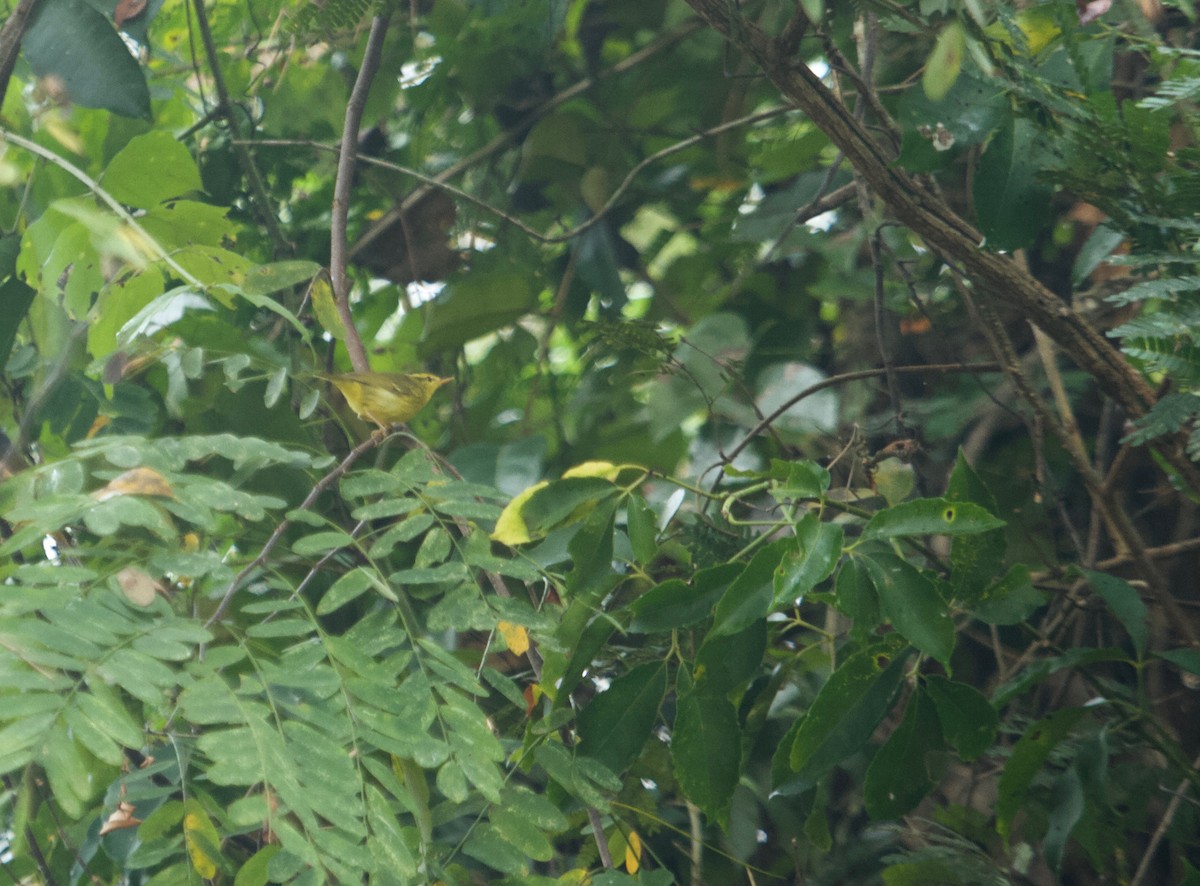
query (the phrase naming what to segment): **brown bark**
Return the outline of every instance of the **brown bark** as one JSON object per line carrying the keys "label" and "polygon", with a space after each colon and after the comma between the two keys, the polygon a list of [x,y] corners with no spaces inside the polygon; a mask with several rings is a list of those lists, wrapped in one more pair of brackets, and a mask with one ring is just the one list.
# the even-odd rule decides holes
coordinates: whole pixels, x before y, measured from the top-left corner
{"label": "brown bark", "polygon": [[[1134,418],[1144,415],[1157,399],[1148,383],[1107,339],[1087,325],[1075,311],[1009,257],[981,249],[983,236],[938,196],[894,164],[894,159],[792,50],[737,14],[737,5],[724,0],[686,0],[701,18],[752,59],[773,83],[828,136],[871,189],[883,200],[891,214],[920,236],[945,259],[962,269],[987,299],[1014,307],[1049,335],[1073,362],[1092,376],[1102,391]],[[1181,440],[1168,438],[1156,446],[1170,464],[1193,488],[1200,489],[1200,473],[1186,455]]]}

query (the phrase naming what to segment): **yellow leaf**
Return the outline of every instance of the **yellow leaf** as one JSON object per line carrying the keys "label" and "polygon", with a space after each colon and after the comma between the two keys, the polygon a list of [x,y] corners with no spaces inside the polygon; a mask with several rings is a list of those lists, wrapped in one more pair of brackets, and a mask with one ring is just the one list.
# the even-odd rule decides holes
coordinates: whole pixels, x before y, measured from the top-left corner
{"label": "yellow leaf", "polygon": [[577,869],[572,869],[559,877],[555,882],[563,886],[584,886],[592,880],[587,870],[582,868]]}
{"label": "yellow leaf", "polygon": [[501,620],[497,626],[504,639],[509,650],[516,655],[523,655],[528,651],[530,644],[526,629],[522,626]]}
{"label": "yellow leaf", "polygon": [[953,86],[960,74],[965,50],[965,34],[960,23],[956,19],[947,24],[939,36],[932,52],[927,60],[922,79],[922,85],[925,93],[931,101],[941,101]]}
{"label": "yellow leaf", "polygon": [[631,831],[628,836],[625,851],[625,867],[627,872],[632,875],[637,873],[640,867],[641,846],[640,839],[636,831]]}
{"label": "yellow leaf", "polygon": [[521,514],[522,507],[537,491],[548,485],[548,481],[543,481],[522,491],[506,505],[497,521],[496,526],[490,537],[493,540],[512,546],[527,543],[532,540],[525,522]]}
{"label": "yellow leaf", "polygon": [[175,498],[174,493],[166,477],[152,468],[140,467],[123,472],[100,489],[93,492],[92,496],[98,501],[105,501],[120,495],[157,496]]}
{"label": "yellow leaf", "polygon": [[217,873],[217,857],[215,853],[219,851],[220,838],[214,825],[198,802],[194,800],[188,800],[185,804],[186,813],[183,820],[185,843],[193,868],[201,878],[212,879]]}
{"label": "yellow leaf", "polygon": [[571,468],[562,474],[562,479],[577,477],[597,477],[615,481],[622,468],[606,461],[587,461]]}
{"label": "yellow leaf", "polygon": [[335,303],[329,272],[322,268],[309,284],[308,296],[311,301],[314,313],[322,327],[335,339],[340,340],[344,338],[344,328]]}
{"label": "yellow leaf", "polygon": [[[1034,7],[1021,11],[1014,19],[1025,40],[1025,48],[1030,56],[1036,56],[1061,36],[1062,32],[1055,20],[1051,11],[1040,7]],[[1013,39],[1007,27],[1001,22],[995,22],[983,30],[990,39],[1016,50]]]}

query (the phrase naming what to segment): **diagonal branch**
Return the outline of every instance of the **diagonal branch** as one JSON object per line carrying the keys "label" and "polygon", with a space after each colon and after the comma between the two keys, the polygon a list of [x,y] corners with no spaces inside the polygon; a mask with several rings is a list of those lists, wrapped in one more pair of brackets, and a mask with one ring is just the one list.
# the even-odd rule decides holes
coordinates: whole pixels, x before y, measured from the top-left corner
{"label": "diagonal branch", "polygon": [[[844,154],[860,176],[885,203],[891,214],[949,259],[960,265],[992,301],[1006,301],[1045,331],[1083,369],[1093,376],[1100,388],[1134,418],[1144,415],[1156,399],[1149,385],[1111,343],[1085,323],[1074,310],[1016,264],[1011,258],[980,249],[983,236],[939,197],[895,165],[891,156],[806,64],[793,53],[782,53],[777,41],[737,13],[738,6],[725,0],[686,0],[702,19],[748,55],[787,98],[808,116]],[[1189,485],[1200,490],[1200,472],[1187,457],[1181,439],[1163,440],[1159,452]]]}

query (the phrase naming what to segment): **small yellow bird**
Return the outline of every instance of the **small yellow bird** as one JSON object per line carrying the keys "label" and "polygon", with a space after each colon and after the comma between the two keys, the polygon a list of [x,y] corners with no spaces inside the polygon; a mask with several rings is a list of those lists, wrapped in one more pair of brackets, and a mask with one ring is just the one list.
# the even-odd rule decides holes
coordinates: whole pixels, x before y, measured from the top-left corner
{"label": "small yellow bird", "polygon": [[453,379],[426,373],[405,374],[374,372],[347,372],[321,376],[338,388],[353,411],[360,417],[385,429],[392,425],[408,421],[426,405],[437,390]]}

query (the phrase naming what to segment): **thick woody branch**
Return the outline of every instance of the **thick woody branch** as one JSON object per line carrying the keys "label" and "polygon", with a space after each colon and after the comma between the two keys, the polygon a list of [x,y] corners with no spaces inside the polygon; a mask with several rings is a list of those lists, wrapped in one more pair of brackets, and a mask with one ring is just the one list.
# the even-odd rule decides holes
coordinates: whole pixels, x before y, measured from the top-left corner
{"label": "thick woody branch", "polygon": [[[774,84],[828,136],[871,189],[883,200],[891,214],[944,256],[962,268],[989,300],[1008,303],[1047,333],[1075,363],[1094,377],[1099,387],[1132,417],[1142,416],[1156,401],[1150,386],[1111,343],[1085,323],[1074,310],[1016,264],[1011,258],[981,249],[983,236],[939,197],[895,165],[892,157],[794,52],[781,52],[779,42],[737,14],[737,6],[722,0],[686,0],[699,15],[740,50],[748,55]],[[1200,473],[1187,458],[1179,441],[1171,440],[1159,450],[1175,470],[1196,488],[1200,488]]]}

